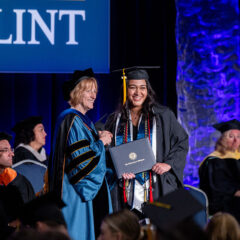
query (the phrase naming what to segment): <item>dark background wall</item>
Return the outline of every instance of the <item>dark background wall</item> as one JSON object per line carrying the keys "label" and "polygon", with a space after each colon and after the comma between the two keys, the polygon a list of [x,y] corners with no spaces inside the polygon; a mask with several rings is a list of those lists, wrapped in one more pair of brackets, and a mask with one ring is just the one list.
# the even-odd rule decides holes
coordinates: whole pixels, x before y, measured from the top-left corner
{"label": "dark background wall", "polygon": [[139,65],[142,66],[154,65],[161,66],[160,72],[155,70],[151,73],[152,84],[158,95],[159,99],[161,102],[170,106],[174,109],[176,109],[176,92],[175,88],[176,72],[176,55],[175,32],[175,26],[176,16],[175,3],[173,0],[167,1],[130,1],[125,0],[121,1],[111,1],[111,71],[120,67],[127,67]]}
{"label": "dark background wall", "polygon": [[[121,85],[121,74],[111,71],[124,67],[137,66],[161,66],[160,70],[149,70],[150,78],[153,87],[157,94],[159,102],[170,107],[176,113],[177,100],[176,93],[176,62],[175,21],[176,13],[174,0],[164,1],[165,0],[157,1],[149,0],[141,1],[113,0],[111,4],[110,12],[111,16],[110,29],[110,70],[109,74],[96,74],[99,84],[99,93],[95,105],[95,109],[89,112],[91,119],[95,121],[105,114],[114,111],[118,101]],[[31,115],[42,115],[44,119],[44,124],[48,134],[47,141],[47,152],[50,153],[51,132],[53,131],[56,119],[59,113],[64,109],[68,107],[67,103],[63,100],[61,87],[63,82],[70,78],[72,74],[42,74],[38,73],[30,74],[9,74],[5,73],[0,75],[0,105],[1,109],[0,130],[12,133],[11,130],[15,123]]]}

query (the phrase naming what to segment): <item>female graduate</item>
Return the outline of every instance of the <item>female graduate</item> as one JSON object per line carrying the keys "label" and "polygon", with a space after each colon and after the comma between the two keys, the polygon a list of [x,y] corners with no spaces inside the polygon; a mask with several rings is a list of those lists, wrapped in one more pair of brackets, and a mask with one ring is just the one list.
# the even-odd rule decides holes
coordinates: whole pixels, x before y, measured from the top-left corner
{"label": "female graduate", "polygon": [[65,82],[63,86],[64,97],[69,103],[71,107],[61,113],[57,121],[54,137],[52,153],[49,166],[49,183],[50,191],[56,191],[67,205],[62,211],[67,224],[68,232],[73,240],[86,239],[95,239],[99,234],[100,225],[102,220],[107,214],[111,212],[111,202],[107,184],[105,180],[106,167],[105,158],[105,150],[104,146],[111,143],[112,136],[111,132],[103,131],[98,134],[91,120],[85,115],[88,110],[92,109],[97,93],[97,83],[91,68],[84,71],[75,71],[72,80]]}
{"label": "female graduate", "polygon": [[157,200],[159,196],[164,195],[182,186],[183,182],[183,171],[185,164],[186,155],[188,150],[188,136],[176,119],[172,111],[167,108],[156,103],[155,99],[155,95],[150,85],[147,71],[143,69],[135,69],[127,73],[126,92],[126,100],[123,105],[121,104],[119,109],[109,117],[106,123],[106,129],[113,133],[113,139],[112,146],[118,145],[146,137],[149,138],[154,153],[156,158],[156,163],[151,170],[134,175],[133,173],[126,173],[122,175],[123,179],[119,182],[115,176],[111,193],[114,212],[122,209],[126,204],[132,209],[141,214],[142,204],[148,201]]}
{"label": "female graduate", "polygon": [[205,191],[208,197],[209,201],[209,213],[213,214],[219,211],[228,212],[235,216],[240,223],[240,122],[234,119],[226,122],[222,122],[212,126],[222,133],[221,136],[217,142],[215,147],[215,151],[208,155],[201,164],[199,170],[200,184],[200,188]]}

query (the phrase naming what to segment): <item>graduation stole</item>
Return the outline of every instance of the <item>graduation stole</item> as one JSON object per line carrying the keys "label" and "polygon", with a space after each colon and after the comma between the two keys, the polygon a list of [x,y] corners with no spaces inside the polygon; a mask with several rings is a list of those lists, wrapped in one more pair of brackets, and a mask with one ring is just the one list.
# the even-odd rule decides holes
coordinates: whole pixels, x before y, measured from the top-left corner
{"label": "graduation stole", "polygon": [[[115,134],[116,138],[116,145],[118,145],[132,141],[133,141],[133,129],[130,112],[129,111],[129,115],[130,121],[127,121],[122,130],[123,131],[117,131],[119,126],[119,123],[121,115],[119,115],[117,121],[116,126],[116,130]],[[139,120],[138,127],[137,139],[142,139],[140,138],[148,137],[151,144],[152,134],[152,127],[150,123],[149,113],[146,119],[141,115]],[[149,179],[149,201],[153,203],[152,186],[152,172],[150,171],[146,171],[148,172],[144,172],[136,174],[136,180],[142,185],[146,184],[146,183]],[[129,185],[129,180],[123,180],[123,194],[124,202],[127,203],[127,198],[126,189]],[[145,187],[144,192],[144,200],[146,203],[147,199],[147,190]]]}

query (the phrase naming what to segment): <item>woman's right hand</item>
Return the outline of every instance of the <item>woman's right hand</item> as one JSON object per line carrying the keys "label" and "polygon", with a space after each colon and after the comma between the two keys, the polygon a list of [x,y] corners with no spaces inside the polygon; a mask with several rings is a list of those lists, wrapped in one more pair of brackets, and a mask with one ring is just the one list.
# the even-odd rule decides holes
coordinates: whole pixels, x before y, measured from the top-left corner
{"label": "woman's right hand", "polygon": [[99,131],[99,139],[103,142],[104,146],[106,145],[110,145],[112,140],[113,135],[112,134],[111,132],[107,131]]}
{"label": "woman's right hand", "polygon": [[124,180],[129,180],[135,178],[135,174],[133,173],[124,173],[123,172],[122,177]]}

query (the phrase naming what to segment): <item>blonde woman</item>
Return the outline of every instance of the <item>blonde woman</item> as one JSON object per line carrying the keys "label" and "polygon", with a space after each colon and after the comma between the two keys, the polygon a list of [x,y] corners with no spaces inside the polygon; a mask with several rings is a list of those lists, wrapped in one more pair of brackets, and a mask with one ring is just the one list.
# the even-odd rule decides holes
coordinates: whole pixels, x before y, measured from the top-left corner
{"label": "blonde woman", "polygon": [[105,157],[105,150],[104,146],[111,143],[112,134],[106,131],[98,133],[90,119],[85,115],[87,111],[93,108],[98,89],[97,82],[91,69],[81,71],[76,71],[73,75],[72,80],[65,82],[63,86],[64,99],[72,106],[61,113],[57,121],[53,143],[53,147],[49,167],[49,183],[50,191],[56,191],[58,195],[61,195],[63,200],[67,205],[62,211],[67,224],[68,231],[72,240],[87,239],[94,240],[98,233],[102,219],[111,211],[111,202],[107,183],[105,179],[106,168]]}
{"label": "blonde woman", "polygon": [[215,151],[208,155],[205,159],[201,164],[199,170],[200,184],[200,188],[205,191],[209,199],[209,210],[211,215],[219,211],[229,212],[234,215],[239,222],[240,222],[240,153],[240,122],[234,119],[229,121],[220,123],[213,125],[216,129],[222,133],[221,137],[219,139],[216,144]]}

